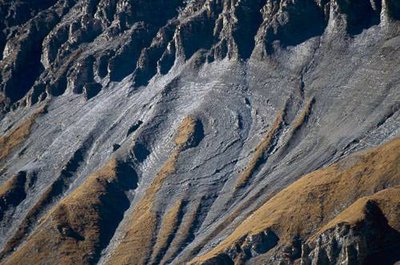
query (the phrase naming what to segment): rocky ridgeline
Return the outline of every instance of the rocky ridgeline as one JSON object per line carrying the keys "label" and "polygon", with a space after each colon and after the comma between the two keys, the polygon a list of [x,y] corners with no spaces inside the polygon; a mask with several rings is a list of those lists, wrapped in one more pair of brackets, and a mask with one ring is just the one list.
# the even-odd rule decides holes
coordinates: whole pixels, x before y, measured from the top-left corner
{"label": "rocky ridgeline", "polygon": [[10,3],[4,0],[0,4],[0,15],[5,18],[0,22],[1,80],[1,108],[5,111],[16,104],[33,104],[49,96],[59,96],[67,91],[79,94],[83,93],[88,98],[94,97],[108,81],[119,81],[132,74],[135,86],[146,85],[151,78],[158,74],[166,74],[177,60],[187,60],[200,51],[201,61],[219,60],[225,58],[246,59],[252,56],[256,59],[261,59],[272,55],[276,49],[299,44],[310,38],[327,32],[333,37],[337,34],[358,34],[364,29],[380,23],[384,24],[400,18],[400,6],[396,0],[352,1],[333,0],[281,1],[263,0],[226,1],[220,0],[171,1],[113,0],[49,0],[45,1],[14,1]]}
{"label": "rocky ridgeline", "polygon": [[[391,227],[381,210],[373,201],[367,203],[366,208],[366,218],[355,226],[345,223],[341,223],[319,235],[316,239],[312,239],[304,242],[298,237],[293,238],[291,243],[279,248],[275,248],[279,243],[279,237],[270,229],[255,235],[250,235],[243,238],[232,247],[226,250],[222,253],[206,261],[201,263],[202,265],[225,264],[244,264],[247,260],[254,264],[266,264],[290,264],[313,265],[346,264],[344,265],[361,264],[394,264],[400,257],[396,250],[400,241],[400,233]],[[266,253],[264,257],[257,262],[257,257]]]}

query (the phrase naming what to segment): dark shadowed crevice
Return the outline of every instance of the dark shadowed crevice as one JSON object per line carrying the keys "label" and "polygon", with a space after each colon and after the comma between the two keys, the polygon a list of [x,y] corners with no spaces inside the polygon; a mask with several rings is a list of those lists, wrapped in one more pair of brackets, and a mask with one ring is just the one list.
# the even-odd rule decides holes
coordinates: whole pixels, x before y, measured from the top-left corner
{"label": "dark shadowed crevice", "polygon": [[127,133],[127,137],[128,136],[135,132],[143,123],[143,121],[139,120],[133,124],[129,129]]}
{"label": "dark shadowed crevice", "polygon": [[[265,40],[266,50],[267,54],[272,54],[274,50],[273,45],[274,41],[279,40],[282,47],[295,46],[302,43],[311,38],[322,35],[327,25],[328,21],[324,14],[324,11],[317,4],[314,0],[306,0],[302,1],[297,1],[296,4],[290,4],[285,7],[284,11],[279,20],[276,18],[267,29]],[[283,20],[282,16],[287,17]]]}
{"label": "dark shadowed crevice", "polygon": [[49,86],[47,86],[47,90],[51,95],[55,96],[59,96],[63,94],[67,88],[67,77],[64,75],[62,75],[61,77],[52,84]]}
{"label": "dark shadowed crevice", "polygon": [[41,47],[38,42],[31,50],[27,51],[27,53],[24,57],[24,68],[31,70],[27,71],[23,71],[22,69],[15,68],[17,69],[13,72],[13,76],[11,80],[7,83],[4,89],[5,93],[10,99],[13,102],[15,102],[25,96],[25,95],[30,89],[39,75],[43,71],[43,67],[40,62],[41,54]]}
{"label": "dark shadowed crevice", "polygon": [[74,179],[75,173],[83,162],[88,151],[93,142],[93,140],[90,136],[87,141],[82,146],[82,147],[75,151],[70,160],[66,163],[57,179],[44,191],[40,198],[29,211],[13,236],[6,244],[1,255],[7,254],[20,244],[23,239],[29,234],[33,227],[39,219],[53,203],[60,199],[61,197],[67,190]]}
{"label": "dark shadowed crevice", "polygon": [[[178,32],[178,41],[181,46],[177,47],[179,52],[183,55],[186,60],[188,60],[198,51],[202,49],[209,50],[214,42],[213,30],[215,22],[215,18],[209,17],[205,9],[203,12],[194,17],[189,21],[180,24]],[[195,37],[196,41],[193,41]]]}
{"label": "dark shadowed crevice", "polygon": [[174,25],[171,29],[170,25],[165,26],[165,31],[160,33],[165,35],[163,39],[157,41],[157,33],[160,27],[166,24],[170,20],[178,14],[177,8],[182,5],[182,0],[176,0],[170,1],[166,6],[165,1],[157,1],[150,3],[143,1],[138,1],[131,3],[126,13],[119,14],[123,23],[128,24],[138,25],[142,24],[145,30],[138,35],[132,37],[128,44],[124,46],[122,51],[118,52],[116,56],[112,58],[109,65],[110,79],[113,81],[120,81],[130,74],[135,73],[133,82],[136,87],[147,85],[149,80],[156,74],[157,66],[157,62],[162,55],[169,40],[173,37]]}
{"label": "dark shadowed crevice", "polygon": [[400,1],[396,0],[387,0],[387,3],[388,13],[391,18],[398,20],[400,20]]}
{"label": "dark shadowed crevice", "polygon": [[94,82],[92,82],[84,85],[83,90],[86,100],[88,100],[94,97],[100,93],[101,91],[102,86],[98,83]]}
{"label": "dark shadowed crevice", "polygon": [[150,152],[144,143],[136,142],[133,148],[133,153],[135,157],[138,161],[138,162],[142,162],[147,158],[150,153]]}
{"label": "dark shadowed crevice", "polygon": [[364,226],[364,233],[367,239],[366,242],[368,250],[367,251],[367,256],[365,259],[364,265],[382,264],[383,265],[391,265],[400,260],[400,253],[398,250],[400,247],[400,232],[392,228],[389,224],[387,219],[377,203],[373,201],[368,201],[365,207],[365,213],[366,215],[365,222],[361,225]]}
{"label": "dark shadowed crevice", "polygon": [[[48,9],[41,12],[27,23],[23,31],[21,30],[10,39],[12,51],[10,56],[13,57],[13,62],[3,69],[1,69],[3,77],[8,77],[2,80],[3,89],[7,97],[13,102],[15,102],[24,97],[33,85],[35,81],[40,75],[44,68],[41,63],[42,44],[44,39],[47,35],[60,20],[63,15],[75,4],[71,1],[67,1],[64,3],[60,2]],[[45,1],[43,7],[43,8],[52,5],[53,1]],[[58,12],[54,12],[57,8]]]}
{"label": "dark shadowed crevice", "polygon": [[111,51],[108,51],[104,53],[106,54],[99,55],[95,64],[96,70],[97,75],[101,78],[103,78],[107,76],[108,72],[108,63],[109,59],[115,54]]}
{"label": "dark shadowed crevice", "polygon": [[158,72],[163,75],[167,74],[169,71],[173,66],[175,62],[176,48],[174,42],[170,42],[169,47],[163,54],[160,59],[157,63]]}
{"label": "dark shadowed crevice", "polygon": [[[94,81],[93,65],[95,60],[94,56],[90,55],[79,61],[78,65],[68,72],[67,77],[68,75],[68,85],[74,94],[83,94],[85,86],[90,89],[93,88],[94,93],[96,90],[96,84]],[[97,87],[97,93],[99,92]],[[89,94],[85,93],[87,97],[87,95]]]}
{"label": "dark shadowed crevice", "polygon": [[26,173],[27,172],[21,171],[3,184],[0,188],[0,221],[2,220],[3,216],[8,209],[18,206],[26,197],[25,184],[27,180]]}
{"label": "dark shadowed crevice", "polygon": [[239,57],[245,60],[250,57],[255,46],[255,37],[258,30],[263,20],[261,12],[262,5],[265,3],[261,0],[255,1],[243,1],[239,2],[239,7],[235,10],[235,14],[238,20],[238,23],[232,34],[238,48]]}
{"label": "dark shadowed crevice", "polygon": [[202,263],[202,265],[233,265],[235,264],[233,260],[229,257],[229,255],[223,253],[218,255],[217,256],[210,259]]}
{"label": "dark shadowed crevice", "polygon": [[375,4],[376,6],[373,8],[370,1],[358,0],[351,0],[353,1],[345,0],[337,0],[340,8],[340,11],[347,15],[347,32],[351,35],[356,35],[361,33],[365,29],[367,29],[374,25],[378,25],[380,22],[380,14],[382,6],[380,1],[376,1]]}
{"label": "dark shadowed crevice", "polygon": [[159,30],[152,42],[150,47],[144,49],[142,52],[138,62],[138,66],[135,71],[134,78],[134,82],[135,86],[146,86],[150,80],[157,72],[158,64],[172,39],[176,28],[176,20],[168,24]]}
{"label": "dark shadowed crevice", "polygon": [[[0,23],[7,27],[6,32],[9,32],[10,28],[14,26],[21,25],[25,23],[36,15],[41,11],[50,7],[55,4],[58,0],[42,0],[40,1],[2,1],[0,4],[0,14],[2,18],[2,22]],[[1,32],[4,28],[0,28]]]}
{"label": "dark shadowed crevice", "polygon": [[30,103],[33,105],[41,101],[46,89],[45,85],[41,84],[38,84],[33,86],[31,95],[30,96]]}
{"label": "dark shadowed crevice", "polygon": [[110,75],[110,81],[120,81],[130,74],[134,72],[138,60],[142,49],[148,45],[150,41],[151,37],[154,33],[155,29],[152,27],[143,23],[138,23],[132,30],[131,36],[130,36],[128,41],[119,49],[114,57],[110,59],[108,66],[108,71]]}
{"label": "dark shadowed crevice", "polygon": [[136,172],[130,163],[119,163],[117,167],[117,182],[112,182],[107,186],[104,194],[100,198],[101,207],[98,208],[100,220],[99,227],[99,245],[96,247],[95,252],[91,260],[91,264],[96,264],[100,258],[102,250],[107,247],[123,217],[125,212],[130,207],[130,201],[126,193],[127,191],[136,189],[138,186],[139,179]]}
{"label": "dark shadowed crevice", "polygon": [[[3,33],[2,32],[1,30],[0,32],[0,60],[4,59],[3,58],[3,53],[6,43],[6,39]],[[1,12],[0,15],[1,17]]]}
{"label": "dark shadowed crevice", "polygon": [[249,240],[250,244],[249,247],[254,251],[259,254],[262,254],[267,252],[273,248],[277,245],[279,241],[279,237],[276,234],[276,233],[269,229],[266,231],[264,231],[257,234],[251,236],[251,240]]}
{"label": "dark shadowed crevice", "polygon": [[192,148],[198,146],[199,143],[201,142],[205,135],[204,133],[204,129],[202,121],[200,119],[196,119],[195,121],[194,130],[184,147],[184,149],[188,148]]}

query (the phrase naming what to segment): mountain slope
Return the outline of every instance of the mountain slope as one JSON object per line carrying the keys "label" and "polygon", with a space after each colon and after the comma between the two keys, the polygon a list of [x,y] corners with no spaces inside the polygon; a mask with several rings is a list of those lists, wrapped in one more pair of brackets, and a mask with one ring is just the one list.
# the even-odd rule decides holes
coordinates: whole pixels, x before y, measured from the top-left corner
{"label": "mountain slope", "polygon": [[[397,197],[398,159],[396,150],[400,131],[400,7],[396,0],[323,0],[240,0],[145,1],[139,0],[92,0],[0,1],[0,49],[2,53],[0,64],[0,262],[6,264],[54,263],[60,259],[67,264],[182,264],[201,261],[207,264],[220,264],[244,261],[255,264],[271,263],[336,264],[346,259],[349,264],[360,264],[374,254],[371,247],[362,243],[369,240],[385,247],[396,246],[398,227]],[[331,241],[339,242],[341,246],[332,250]]]}
{"label": "mountain slope", "polygon": [[[367,248],[340,242],[338,247],[323,235],[332,230],[338,230],[343,229],[334,227],[346,223],[356,230],[369,216],[365,212],[368,204],[377,203],[376,208],[383,214],[376,216],[372,215],[370,222],[379,222],[378,218],[386,219],[386,225],[391,224],[394,231],[400,229],[398,221],[399,211],[400,156],[399,151],[400,140],[396,139],[376,149],[370,150],[347,158],[326,168],[312,172],[287,187],[269,200],[240,225],[234,232],[209,254],[199,259],[204,259],[209,256],[215,256],[221,259],[222,254],[216,255],[224,250],[237,262],[243,262],[253,256],[274,251],[283,254],[282,259],[293,259],[298,258],[302,255],[301,259],[307,260],[310,251],[314,253],[310,256],[316,260],[320,258],[320,252],[330,253],[328,248],[337,248],[336,257],[331,257],[328,263],[335,264],[349,260],[348,253],[340,253],[340,247],[345,248],[353,247],[355,251],[354,259],[359,261],[353,263],[366,263],[363,259],[374,253]],[[388,244],[374,246],[378,252],[390,247],[396,248],[396,244],[400,244],[400,233],[397,231],[395,241]],[[371,225],[370,231],[377,228],[378,232],[364,231],[360,235],[367,237],[369,233],[378,238],[382,236],[379,231],[380,227]],[[312,249],[321,242],[316,242],[318,237],[325,243],[317,251]],[[395,251],[386,255],[393,255],[396,259],[400,258]],[[375,245],[366,238],[360,242]],[[345,235],[339,234],[338,240],[342,240]],[[301,246],[303,240],[309,247]],[[310,249],[302,254],[301,249]],[[275,243],[268,248],[268,242]]]}

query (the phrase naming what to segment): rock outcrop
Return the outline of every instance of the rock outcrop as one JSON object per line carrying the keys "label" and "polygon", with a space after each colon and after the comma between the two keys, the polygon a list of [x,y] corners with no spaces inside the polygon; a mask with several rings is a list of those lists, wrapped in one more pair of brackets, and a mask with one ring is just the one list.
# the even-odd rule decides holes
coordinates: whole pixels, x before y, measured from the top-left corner
{"label": "rock outcrop", "polygon": [[[271,264],[291,264],[299,260],[303,265],[316,264],[392,264],[399,260],[399,256],[395,250],[400,243],[399,223],[395,220],[399,215],[399,210],[397,206],[399,198],[400,168],[397,163],[400,157],[397,151],[398,139],[377,149],[352,157],[321,170],[310,173],[280,192],[269,200],[240,225],[233,233],[211,252],[197,259],[195,263],[204,264],[219,264],[213,261],[224,257],[232,262],[241,264],[249,261],[256,264],[262,261]],[[387,150],[393,150],[392,154],[387,157]]]}
{"label": "rock outcrop", "polygon": [[68,0],[50,1],[36,3],[27,3],[20,1],[11,4],[1,3],[0,11],[4,16],[0,46],[3,55],[1,63],[2,72],[1,89],[3,99],[2,108],[6,112],[12,104],[24,98],[33,104],[42,99],[47,95],[58,96],[68,90],[80,94],[84,86],[100,80],[119,81],[132,74],[135,86],[147,85],[149,80],[156,75],[168,73],[177,58],[188,60],[197,52],[202,51],[202,56],[208,60],[222,59],[226,57],[246,60],[256,51],[253,58],[265,58],[281,48],[297,45],[313,37],[321,36],[324,32],[329,31],[332,38],[339,35],[356,35],[382,21],[393,21],[399,19],[399,8],[396,0],[356,1],[318,1],[314,0],[300,1],[219,1],[215,0],[203,1],[189,1],[175,0],[167,4],[162,0],[154,2],[97,0],[73,1]]}

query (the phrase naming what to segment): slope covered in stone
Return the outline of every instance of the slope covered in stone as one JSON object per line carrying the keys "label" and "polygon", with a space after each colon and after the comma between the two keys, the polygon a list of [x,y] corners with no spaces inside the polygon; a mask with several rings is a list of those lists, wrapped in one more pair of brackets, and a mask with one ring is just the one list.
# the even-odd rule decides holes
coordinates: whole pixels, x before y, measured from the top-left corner
{"label": "slope covered in stone", "polygon": [[[190,1],[94,0],[0,1],[0,148],[0,263],[29,264],[33,254],[37,264],[61,260],[68,264],[185,264],[209,253],[228,255],[229,259],[251,256],[250,263],[264,263],[275,255],[277,262],[301,258],[298,246],[309,246],[303,249],[304,264],[318,256],[339,262],[344,253],[366,239],[386,244],[392,240],[391,228],[397,229],[391,220],[392,200],[383,201],[381,196],[396,197],[395,168],[395,152],[379,156],[378,151],[397,144],[400,128],[400,48],[400,8],[397,0],[303,0],[194,0]],[[300,221],[293,226],[289,215],[281,224],[265,219],[256,226],[242,227],[286,189],[291,189],[296,181],[304,184],[304,190],[313,190],[313,195],[287,198],[287,203],[307,202],[313,217],[304,228]],[[278,243],[272,251],[258,250],[243,254],[226,253],[220,242],[230,242],[239,229],[245,234],[258,227]],[[342,165],[356,152],[380,146],[375,157],[364,157],[371,163]],[[314,176],[332,170],[322,186],[315,187],[302,176]],[[378,226],[390,234],[389,238],[379,239],[364,232]],[[374,177],[366,180],[345,170],[359,170],[356,165],[367,168]],[[346,199],[338,209],[328,196],[340,191]],[[362,224],[354,227],[348,212],[353,202],[357,213]],[[345,247],[330,251],[329,244],[334,239]],[[339,183],[349,183],[355,186],[353,192]],[[320,201],[324,203],[323,216],[318,213]],[[331,183],[345,174],[349,179]],[[282,215],[286,209],[271,207]],[[369,255],[372,249],[363,245]]]}
{"label": "slope covered in stone", "polygon": [[[261,260],[258,255],[278,253],[280,259],[290,262],[300,258],[308,261],[310,255],[310,262],[321,262],[321,251],[326,256],[330,255],[328,264],[336,264],[352,258],[351,264],[363,264],[371,261],[369,256],[381,256],[393,262],[400,258],[396,252],[391,253],[388,249],[395,249],[400,242],[400,224],[398,220],[399,215],[400,153],[400,140],[396,139],[378,148],[353,155],[326,168],[311,173],[301,178],[274,196],[239,225],[231,235],[212,251],[196,260],[218,259],[227,258],[238,263],[244,262],[248,259],[255,258]],[[359,233],[364,237],[358,242],[345,242],[351,237],[350,232],[344,233],[338,232],[335,239],[331,241],[324,236],[331,230],[341,229],[345,223],[351,229],[358,230],[365,221],[369,227]],[[384,242],[385,230],[385,225],[393,231],[393,241]],[[373,251],[361,244],[369,244],[375,247]],[[355,253],[346,253],[346,248],[353,248]],[[379,242],[377,238],[382,238],[383,242]],[[355,231],[353,237],[359,236]],[[276,261],[277,256],[271,255]],[[312,249],[313,255],[308,254]]]}

